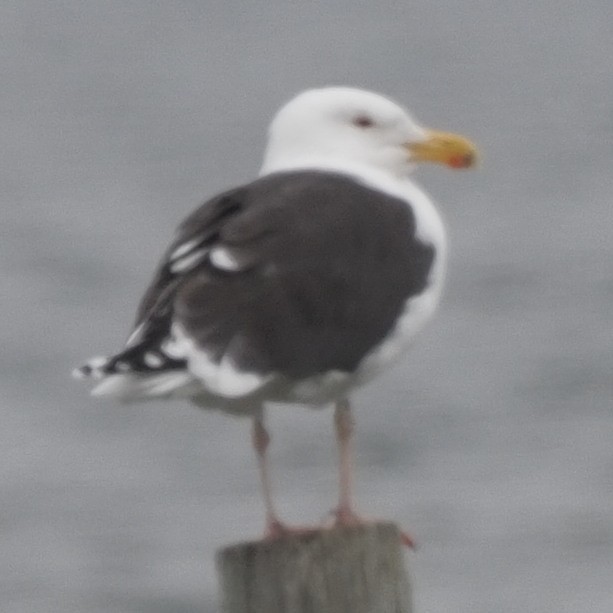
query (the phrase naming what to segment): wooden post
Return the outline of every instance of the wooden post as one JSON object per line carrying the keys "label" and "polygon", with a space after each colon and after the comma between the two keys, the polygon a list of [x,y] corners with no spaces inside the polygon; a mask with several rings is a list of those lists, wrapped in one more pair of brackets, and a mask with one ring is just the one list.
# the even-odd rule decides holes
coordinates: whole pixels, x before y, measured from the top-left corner
{"label": "wooden post", "polygon": [[363,526],[316,531],[269,541],[259,541],[229,546],[217,552],[217,567],[221,581],[222,613],[411,613],[410,588],[404,566],[400,532],[393,523],[377,523]]}

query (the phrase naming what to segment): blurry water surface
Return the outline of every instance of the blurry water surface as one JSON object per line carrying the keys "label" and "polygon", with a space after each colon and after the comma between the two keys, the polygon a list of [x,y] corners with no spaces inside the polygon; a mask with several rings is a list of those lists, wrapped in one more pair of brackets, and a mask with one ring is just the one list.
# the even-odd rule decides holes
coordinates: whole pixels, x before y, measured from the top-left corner
{"label": "blurry water surface", "polygon": [[[267,123],[280,104],[303,87],[344,83],[381,91],[405,103],[423,123],[469,134],[483,149],[483,165],[471,174],[423,168],[420,179],[445,212],[452,243],[449,281],[442,311],[402,364],[356,396],[358,426],[358,498],[366,514],[397,520],[413,532],[422,548],[409,556],[418,613],[613,612],[613,475],[611,167],[613,152],[612,5],[609,0],[555,0],[500,2],[361,1],[252,3],[211,1],[158,2],[5,0],[0,6],[3,47],[0,276],[2,286],[0,476],[0,607],[4,613],[192,613],[216,610],[213,553],[218,546],[260,534],[263,518],[246,422],[174,402],[125,407],[90,399],[68,374],[83,358],[117,349],[128,330],[137,299],[178,221],[205,197],[254,176],[258,169]],[[330,413],[280,408],[271,413],[272,456],[280,508],[290,521],[318,521],[335,503],[335,457]]]}

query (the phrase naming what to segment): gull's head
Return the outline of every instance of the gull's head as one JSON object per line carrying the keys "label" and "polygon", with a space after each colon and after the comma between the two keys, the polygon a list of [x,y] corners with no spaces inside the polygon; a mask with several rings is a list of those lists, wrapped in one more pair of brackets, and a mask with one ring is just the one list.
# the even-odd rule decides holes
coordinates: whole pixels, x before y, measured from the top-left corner
{"label": "gull's head", "polygon": [[476,147],[467,139],[458,135],[430,130],[419,125],[404,108],[383,96],[364,90],[341,87],[329,87],[304,91],[288,102],[277,114],[270,125],[269,137],[262,173],[300,168],[339,168],[355,165],[366,166],[398,176],[407,175],[418,161],[441,163],[453,168],[467,168],[474,165],[477,155]]}

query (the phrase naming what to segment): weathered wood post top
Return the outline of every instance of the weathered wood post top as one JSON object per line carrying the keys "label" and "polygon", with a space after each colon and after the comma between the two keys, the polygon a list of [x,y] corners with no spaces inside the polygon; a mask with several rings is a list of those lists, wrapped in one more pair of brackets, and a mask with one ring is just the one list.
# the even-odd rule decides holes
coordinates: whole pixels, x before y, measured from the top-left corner
{"label": "weathered wood post top", "polygon": [[221,584],[222,613],[411,613],[411,594],[404,563],[400,531],[393,523],[374,523],[366,525],[315,531],[268,541],[250,542],[227,547],[217,552],[217,566]]}

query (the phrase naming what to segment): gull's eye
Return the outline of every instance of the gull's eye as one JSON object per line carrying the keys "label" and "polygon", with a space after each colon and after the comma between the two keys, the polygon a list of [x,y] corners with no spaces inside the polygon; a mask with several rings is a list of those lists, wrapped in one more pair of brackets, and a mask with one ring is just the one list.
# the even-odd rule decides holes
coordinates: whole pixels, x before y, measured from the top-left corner
{"label": "gull's eye", "polygon": [[373,119],[367,115],[358,115],[353,118],[352,123],[356,126],[364,129],[374,127],[375,123]]}

